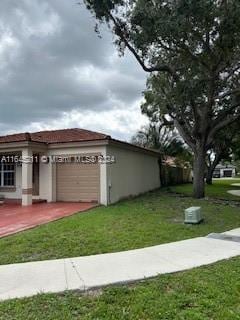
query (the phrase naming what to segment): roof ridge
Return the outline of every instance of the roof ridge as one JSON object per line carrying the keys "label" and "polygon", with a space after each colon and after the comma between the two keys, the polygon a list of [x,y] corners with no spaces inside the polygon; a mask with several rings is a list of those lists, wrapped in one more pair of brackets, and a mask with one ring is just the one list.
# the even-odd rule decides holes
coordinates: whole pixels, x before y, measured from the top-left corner
{"label": "roof ridge", "polygon": [[[74,130],[86,132],[97,134],[104,135],[102,136],[110,137],[110,135],[104,134],[104,133],[91,130],[87,129],[80,128],[74,127],[76,128],[69,128],[57,129],[43,130],[29,133],[32,134],[36,134],[48,132],[52,132],[67,131]],[[20,132],[19,134],[21,134]]]}
{"label": "roof ridge", "polygon": [[90,132],[91,133],[100,134],[106,136],[110,136],[104,133],[91,130],[87,129],[79,128],[73,128],[75,131],[75,129],[81,131]]}
{"label": "roof ridge", "polygon": [[0,138],[12,136],[20,135],[24,135],[26,133],[22,132],[20,133],[12,133],[4,135],[1,135]]}
{"label": "roof ridge", "polygon": [[111,136],[98,132],[86,129],[78,128],[66,128],[62,129],[45,130],[34,132],[28,132],[14,133],[10,135],[0,136],[0,143],[7,142],[29,141],[47,143],[45,144],[54,143],[76,142],[85,141],[104,140],[111,139]]}

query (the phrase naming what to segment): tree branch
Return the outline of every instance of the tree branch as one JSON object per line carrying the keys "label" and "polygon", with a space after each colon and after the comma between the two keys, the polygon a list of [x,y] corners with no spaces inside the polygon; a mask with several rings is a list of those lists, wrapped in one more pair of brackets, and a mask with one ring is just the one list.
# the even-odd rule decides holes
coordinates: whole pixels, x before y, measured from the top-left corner
{"label": "tree branch", "polygon": [[216,97],[214,98],[216,99],[220,99],[218,100],[224,99],[224,98],[233,94],[240,94],[240,88],[238,88],[233,90],[232,90],[225,93]]}
{"label": "tree branch", "polygon": [[[221,124],[222,121],[229,116],[234,116],[233,112],[236,108],[240,107],[240,102],[237,103],[232,105],[228,108],[221,112],[215,120],[214,122],[213,120],[212,127],[215,128],[213,127],[219,124]],[[240,113],[238,113],[234,115],[239,116],[240,114]]]}
{"label": "tree branch", "polygon": [[173,69],[167,65],[163,64],[162,65],[158,65],[151,67],[146,66],[144,61],[141,58],[137,52],[129,42],[124,31],[119,23],[110,12],[108,14],[116,29],[116,33],[121,39],[129,50],[134,56],[144,71],[151,73],[152,72],[166,72],[170,74],[175,78],[173,79],[177,79],[177,76]]}
{"label": "tree branch", "polygon": [[240,119],[240,114],[238,114],[234,116],[229,116],[225,118],[227,119],[218,122],[215,126],[213,126],[208,136],[207,143],[207,147],[209,147],[212,143],[217,132],[224,128],[225,127],[231,124]]}
{"label": "tree branch", "polygon": [[[234,76],[235,72],[239,71],[240,67],[240,65],[237,65],[232,71],[231,69],[231,73],[230,71],[226,77],[225,79],[224,77],[224,81],[230,80],[229,79],[233,76]],[[223,72],[226,68],[226,66],[223,67],[225,68],[221,68],[223,69],[218,72]]]}
{"label": "tree branch", "polygon": [[189,134],[186,133],[183,127],[178,120],[174,119],[174,122],[175,126],[177,129],[179,133],[183,138],[186,143],[192,148],[193,151],[195,147],[195,143],[194,141]]}

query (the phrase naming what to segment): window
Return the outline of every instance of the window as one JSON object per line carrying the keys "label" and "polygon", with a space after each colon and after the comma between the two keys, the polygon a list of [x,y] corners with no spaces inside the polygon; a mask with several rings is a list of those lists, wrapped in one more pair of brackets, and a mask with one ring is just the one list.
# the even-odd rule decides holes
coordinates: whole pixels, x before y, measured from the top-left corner
{"label": "window", "polygon": [[0,163],[0,187],[13,187],[15,184],[15,164],[4,163]]}

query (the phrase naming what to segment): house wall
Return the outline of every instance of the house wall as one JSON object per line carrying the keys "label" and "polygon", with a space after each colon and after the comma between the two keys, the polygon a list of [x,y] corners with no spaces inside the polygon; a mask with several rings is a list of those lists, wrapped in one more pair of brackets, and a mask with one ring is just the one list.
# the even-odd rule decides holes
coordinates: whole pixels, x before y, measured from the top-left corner
{"label": "house wall", "polygon": [[[123,198],[140,194],[160,187],[160,179],[158,161],[158,157],[148,154],[118,146],[100,145],[99,146],[65,147],[60,146],[59,148],[50,149],[43,154],[50,157],[61,155],[102,154],[103,156],[112,155],[116,157],[116,163],[112,164],[100,164],[100,203],[104,205],[116,202]],[[32,197],[48,200],[48,202],[52,202],[56,201],[56,164],[50,162],[48,163],[44,163],[40,161],[39,168],[39,196]],[[22,166],[16,166],[16,191],[12,192],[0,192],[0,195],[4,195],[6,198],[15,199],[21,199],[22,195]]]}
{"label": "house wall", "polygon": [[107,155],[115,157],[116,161],[115,163],[107,165],[107,179],[108,199],[108,203],[114,203],[123,198],[136,195],[152,190],[156,189],[160,187],[160,177],[158,161],[158,157],[148,154],[133,150],[120,147],[112,146],[107,146]]}
{"label": "house wall", "polygon": [[236,175],[236,169],[234,168],[223,168],[221,169],[220,170],[220,177],[224,177],[224,171],[227,171],[225,170],[230,171],[231,169],[232,173],[232,177],[235,177]]}
{"label": "house wall", "polygon": [[47,202],[51,202],[53,201],[52,192],[52,164],[50,163],[44,163],[40,161],[39,166],[39,198],[42,199],[49,201]]}

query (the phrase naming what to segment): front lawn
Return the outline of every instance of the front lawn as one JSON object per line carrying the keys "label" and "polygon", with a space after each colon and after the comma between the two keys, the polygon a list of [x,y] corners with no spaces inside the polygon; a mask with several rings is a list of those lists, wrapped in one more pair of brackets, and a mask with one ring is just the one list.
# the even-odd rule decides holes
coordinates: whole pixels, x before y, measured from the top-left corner
{"label": "front lawn", "polygon": [[[240,179],[214,179],[212,185],[206,185],[206,195],[207,197],[223,199],[240,201],[240,197],[232,195],[226,192],[229,190],[240,190],[240,187],[232,186],[230,185],[236,183],[240,183]],[[191,196],[193,191],[193,187],[192,184],[184,184],[186,185],[182,185],[170,187],[170,191]]]}
{"label": "front lawn", "polygon": [[231,260],[222,262],[209,266],[171,275],[163,275],[151,280],[144,281],[128,286],[122,286],[110,287],[98,292],[95,292],[90,295],[84,295],[77,292],[72,292],[61,294],[41,295],[34,297],[25,299],[8,301],[0,303],[0,320],[56,320],[60,319],[71,320],[145,320],[240,320],[240,258],[236,258]]}
{"label": "front lawn", "polygon": [[[172,194],[167,193],[166,190],[159,190],[131,200],[124,201],[108,207],[101,207],[54,222],[6,238],[0,239],[0,264],[4,264],[31,261],[89,255],[133,249],[155,245],[200,236],[204,236],[212,232],[221,232],[240,227],[240,212],[239,207],[232,204],[220,203],[204,200],[195,200],[189,197],[185,198]],[[200,205],[203,209],[205,220],[203,224],[197,226],[183,225],[183,210],[193,205]],[[182,186],[178,188],[186,188],[186,186]]]}
{"label": "front lawn", "polygon": [[[154,245],[204,235],[213,232],[220,232],[235,228],[240,227],[240,203],[208,199],[195,200],[190,197],[184,197],[174,193],[177,188],[181,194],[192,186],[185,185],[172,188],[170,193],[165,189],[149,193],[143,196],[107,207],[101,207],[54,222],[0,240],[0,264],[68,257],[126,250]],[[75,292],[68,292],[60,294],[46,294],[24,299],[7,301],[0,303],[0,320],[28,320],[37,319],[54,320],[58,319],[73,320],[77,319],[90,320],[158,320],[240,320],[240,257],[209,266],[170,275],[162,275],[153,279],[139,282],[131,285],[110,287],[86,294]],[[203,224],[197,226],[183,225],[183,209],[193,205],[200,205],[203,209],[205,220]],[[229,199],[224,190],[229,189],[229,183],[218,183],[211,187],[210,197]]]}

